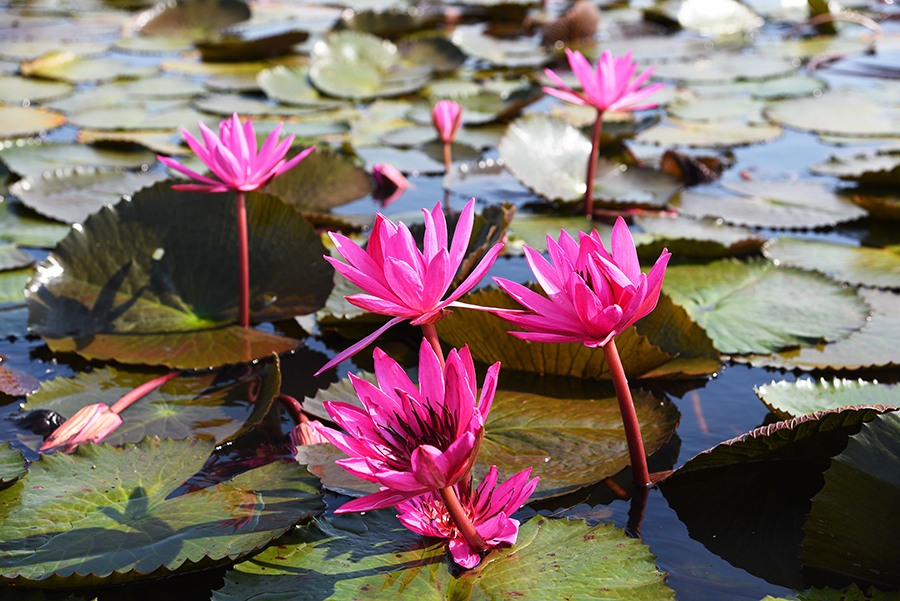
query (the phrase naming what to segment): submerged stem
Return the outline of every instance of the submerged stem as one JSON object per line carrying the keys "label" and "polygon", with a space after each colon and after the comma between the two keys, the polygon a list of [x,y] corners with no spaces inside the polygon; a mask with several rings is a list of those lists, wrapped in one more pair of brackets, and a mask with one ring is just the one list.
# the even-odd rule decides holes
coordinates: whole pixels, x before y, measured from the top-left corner
{"label": "submerged stem", "polygon": [[429,342],[438,358],[442,369],[445,367],[445,362],[435,325],[433,324],[422,324],[421,326],[425,339]]}
{"label": "submerged stem", "polygon": [[179,372],[176,370],[147,382],[137,387],[116,401],[110,408],[110,412],[118,414],[132,404],[154,390],[175,377]]}
{"label": "submerged stem", "polygon": [[640,429],[627,379],[613,337],[604,347],[605,355],[611,374],[625,431],[634,481],[637,486],[649,487],[651,483],[641,436]]}
{"label": "submerged stem", "polygon": [[591,155],[589,159],[586,178],[586,190],[584,199],[585,213],[590,218],[593,213],[593,184],[596,168],[603,122],[603,111],[598,110],[597,118],[593,129]]}
{"label": "submerged stem", "polygon": [[247,212],[246,208],[245,195],[244,191],[237,191],[237,221],[238,243],[239,277],[239,324],[246,328],[249,324],[249,269]]}
{"label": "submerged stem", "polygon": [[487,551],[490,547],[477,531],[474,525],[464,511],[452,486],[440,489],[439,490],[441,497],[450,516],[459,531],[466,540],[469,545],[475,552],[480,553]]}

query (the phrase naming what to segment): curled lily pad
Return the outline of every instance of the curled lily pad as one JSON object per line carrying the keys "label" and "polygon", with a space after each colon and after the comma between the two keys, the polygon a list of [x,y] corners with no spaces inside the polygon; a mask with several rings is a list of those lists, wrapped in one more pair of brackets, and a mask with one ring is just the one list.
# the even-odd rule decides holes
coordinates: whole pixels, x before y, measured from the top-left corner
{"label": "curled lily pad", "polygon": [[33,135],[57,128],[66,122],[66,118],[62,114],[42,108],[4,106],[0,106],[0,138],[6,138]]}
{"label": "curled lily pad", "polygon": [[662,288],[706,330],[720,352],[730,354],[773,352],[790,346],[815,344],[822,340],[840,340],[865,325],[868,315],[868,305],[855,292],[819,274],[790,268],[780,269],[766,260],[750,260],[746,262],[722,260],[704,265],[674,265],[667,269]]}
{"label": "curled lily pad", "polygon": [[836,279],[853,284],[885,288],[900,288],[900,247],[873,248],[863,247],[851,247],[818,241],[787,238],[779,238],[768,243],[764,250],[766,256],[777,263],[809,270],[816,270],[827,274]]}
{"label": "curled lily pad", "polygon": [[[241,362],[296,348],[295,340],[232,324],[237,312],[236,223],[233,194],[176,193],[165,183],[137,192],[131,201],[93,215],[60,244],[43,266],[29,288],[30,325],[53,349],[128,363],[161,364],[178,368],[197,368]],[[331,288],[331,269],[322,258],[324,247],[312,228],[295,210],[272,195],[247,193],[249,235],[251,320],[258,321],[284,319],[316,310],[323,304]]]}
{"label": "curled lily pad", "polygon": [[10,189],[10,193],[14,195],[25,205],[46,216],[68,223],[79,223],[84,221],[89,215],[98,211],[105,205],[115,205],[124,195],[130,195],[142,188],[168,178],[165,174],[148,172],[137,173],[119,170],[100,170],[88,168],[59,170],[39,176],[28,176],[16,182]]}
{"label": "curled lily pad", "polygon": [[292,527],[298,521],[323,508],[314,482],[296,462],[277,462],[246,472],[227,481],[186,494],[174,493],[207,461],[214,443],[195,440],[176,441],[149,438],[120,450],[110,446],[80,445],[73,455],[46,455],[32,465],[23,480],[0,492],[1,542],[0,574],[10,583],[46,588],[75,588],[138,581],[227,564],[260,549]]}
{"label": "curled lily pad", "polygon": [[825,93],[818,97],[790,99],[771,103],[766,110],[769,117],[782,125],[796,129],[818,133],[847,136],[870,136],[883,137],[900,135],[900,107],[875,100],[864,92],[852,90],[838,90]]}
{"label": "curled lily pad", "polygon": [[835,378],[829,381],[823,378],[818,380],[802,379],[792,382],[782,381],[756,387],[754,390],[766,406],[780,419],[790,419],[808,414],[849,406],[866,404],[900,406],[900,389],[895,385],[888,385],[858,379],[854,380]]}
{"label": "curled lily pad", "polygon": [[417,30],[433,28],[444,20],[444,14],[434,8],[424,10],[418,7],[410,7],[402,5],[377,10],[373,9],[349,10],[344,13],[336,26],[338,30],[345,29],[366,32],[380,37],[394,39],[400,36]]}
{"label": "curled lily pad", "polygon": [[895,194],[891,188],[874,189],[870,188],[860,188],[859,190],[851,194],[850,197],[853,202],[863,208],[874,217],[893,221],[900,220],[900,198]]}
{"label": "curled lily pad", "polygon": [[426,64],[405,63],[394,43],[364,33],[346,31],[329,36],[315,45],[309,72],[310,80],[317,89],[331,96],[359,100],[402,95],[416,91],[428,83],[433,69]]}

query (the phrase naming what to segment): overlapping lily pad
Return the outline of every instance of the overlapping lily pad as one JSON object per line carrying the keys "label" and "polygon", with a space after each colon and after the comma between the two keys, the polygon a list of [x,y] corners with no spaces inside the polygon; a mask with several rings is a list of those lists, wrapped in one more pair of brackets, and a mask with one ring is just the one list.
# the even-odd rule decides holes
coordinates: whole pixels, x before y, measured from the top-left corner
{"label": "overlapping lily pad", "polygon": [[781,419],[789,419],[821,411],[854,405],[870,404],[900,406],[900,390],[894,385],[888,385],[862,380],[851,380],[836,378],[829,381],[823,378],[818,380],[802,379],[792,382],[782,381],[756,387],[755,392],[770,410]]}
{"label": "overlapping lily pad", "polygon": [[7,138],[39,134],[56,128],[65,123],[66,119],[62,114],[42,108],[6,106],[1,106],[0,111],[0,138]]}
{"label": "overlapping lily pad", "polygon": [[0,204],[0,240],[17,243],[27,246],[45,248],[51,248],[68,234],[70,229],[68,225],[44,219],[19,203],[4,199]]}
{"label": "overlapping lily pad", "polygon": [[54,454],[33,463],[24,479],[0,492],[0,550],[0,575],[10,583],[35,587],[80,587],[136,581],[227,564],[268,544],[302,519],[322,509],[314,482],[297,463],[278,461],[193,493],[169,496],[204,465],[212,449],[212,442],[147,439],[119,450],[110,446],[81,445],[73,455]]}
{"label": "overlapping lily pad", "polygon": [[900,182],[900,156],[894,152],[888,151],[855,155],[851,157],[843,157],[833,156],[828,161],[813,165],[809,168],[813,173],[838,177],[845,180],[851,180],[859,182],[860,184],[893,186]]}
{"label": "overlapping lily pad", "polygon": [[[114,359],[126,363],[160,364],[180,368],[196,368],[240,362],[295,348],[297,341],[235,324],[238,295],[235,202],[232,194],[175,193],[164,183],[137,193],[131,202],[121,203],[114,209],[104,208],[65,239],[43,265],[29,290],[30,326],[56,351],[77,352],[85,357]],[[321,257],[326,251],[310,225],[296,211],[273,196],[248,193],[251,319],[255,321],[278,320],[314,311],[323,304],[331,288],[331,269]]]}
{"label": "overlapping lily pad", "polygon": [[884,288],[900,288],[900,247],[871,248],[867,247],[853,247],[817,241],[788,238],[779,238],[768,243],[764,250],[766,256],[779,264],[823,272],[838,280],[854,284]]}
{"label": "overlapping lily pad", "polygon": [[7,104],[38,103],[64,96],[72,92],[75,88],[68,83],[48,81],[18,76],[0,76],[0,102]]}
{"label": "overlapping lily pad", "polygon": [[278,66],[260,72],[256,77],[257,84],[269,98],[285,104],[326,108],[331,108],[344,105],[343,102],[324,97],[309,81],[309,66],[290,68],[283,66]]}
{"label": "overlapping lily pad", "polygon": [[494,66],[514,68],[525,67],[537,67],[548,61],[549,57],[542,48],[532,41],[499,39],[485,34],[476,27],[462,27],[455,29],[450,40],[467,55],[488,63]]}
{"label": "overlapping lily pad", "polygon": [[34,60],[22,64],[22,71],[24,75],[34,76],[76,84],[110,81],[120,78],[134,78],[152,76],[156,71],[154,67],[136,66],[122,59],[108,58],[83,58],[67,52],[58,52],[48,54]]}
{"label": "overlapping lily pad", "polygon": [[635,235],[635,240],[639,256],[642,260],[653,261],[659,256],[663,248],[667,248],[672,254],[701,258],[719,258],[745,254],[756,251],[763,245],[765,239],[749,229],[726,225],[716,220],[710,219],[697,220],[685,218],[674,218],[665,216],[643,216],[635,218],[635,224],[644,231]]}
{"label": "overlapping lily pad", "polygon": [[769,117],[782,125],[796,129],[818,133],[846,136],[868,136],[883,137],[900,135],[900,107],[879,101],[860,91],[848,90],[838,90],[825,93],[818,97],[790,99],[770,104],[766,111]]}
{"label": "overlapping lily pad", "polygon": [[250,18],[251,12],[246,3],[240,0],[203,0],[191,2],[173,2],[167,5],[159,5],[139,15],[136,20],[137,26],[134,28],[144,35],[148,36],[182,34],[199,38],[204,36],[211,30],[241,22]]}
{"label": "overlapping lily pad", "polygon": [[760,353],[773,352],[790,346],[815,344],[822,340],[840,340],[865,325],[869,310],[868,305],[855,292],[820,274],[790,268],[780,269],[768,261],[756,260],[741,262],[734,260],[723,260],[703,265],[685,265],[669,266],[662,288],[709,334],[718,350],[727,354]]}
{"label": "overlapping lily pad", "polygon": [[153,153],[143,149],[122,149],[106,148],[85,144],[38,143],[9,146],[0,150],[0,158],[9,170],[20,175],[40,174],[60,168],[93,167],[107,167],[131,169],[155,164],[156,158]]}
{"label": "overlapping lily pad", "polygon": [[326,598],[344,601],[355,598],[388,599],[411,595],[421,599],[460,599],[532,596],[537,599],[590,595],[600,599],[626,596],[630,599],[651,601],[675,598],[655,564],[655,559],[646,546],[605,522],[590,527],[582,521],[556,520],[536,516],[520,526],[517,543],[511,548],[501,547],[489,553],[477,568],[456,572],[446,558],[446,541],[423,538],[400,525],[391,509],[360,516],[349,516],[317,521],[281,540],[281,544],[237,565],[226,577],[225,586],[213,593],[213,601],[234,601],[265,597],[278,598],[295,596],[300,589],[313,598]]}
{"label": "overlapping lily pad", "polygon": [[20,451],[12,449],[10,444],[0,445],[0,487],[5,487],[25,475],[27,471],[27,462]]}

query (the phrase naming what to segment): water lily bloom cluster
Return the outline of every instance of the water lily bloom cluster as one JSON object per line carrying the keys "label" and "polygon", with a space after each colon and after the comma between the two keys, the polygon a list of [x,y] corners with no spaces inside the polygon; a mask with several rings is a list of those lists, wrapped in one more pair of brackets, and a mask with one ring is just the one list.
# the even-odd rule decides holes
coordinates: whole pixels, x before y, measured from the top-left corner
{"label": "water lily bloom cluster", "polygon": [[334,233],[329,234],[337,250],[347,263],[325,256],[339,273],[361,289],[363,293],[345,297],[350,303],[371,312],[395,317],[375,332],[342,352],[324,366],[317,374],[345,360],[369,344],[390,327],[404,320],[411,320],[413,325],[431,325],[443,318],[447,306],[472,307],[457,300],[477,284],[491,267],[503,247],[502,243],[495,244],[458,288],[445,298],[448,289],[466,254],[474,222],[474,198],[465,207],[460,215],[449,250],[446,219],[439,203],[431,212],[424,210],[425,228],[423,251],[419,250],[408,227],[401,222],[396,224],[379,213],[364,252],[350,238]]}
{"label": "water lily bloom cluster", "polygon": [[419,374],[420,388],[415,386],[402,368],[378,348],[373,354],[378,386],[351,375],[352,384],[364,408],[341,402],[326,402],[325,406],[333,421],[344,429],[344,433],[322,426],[315,427],[326,438],[351,457],[337,462],[350,473],[381,486],[382,490],[343,505],[335,513],[367,511],[392,506],[420,495],[453,486],[469,474],[483,438],[485,421],[491,406],[496,388],[499,362],[489,368],[479,397],[473,361],[467,347],[449,352],[444,368],[429,342],[423,340],[420,350]]}
{"label": "water lily bloom cluster", "polygon": [[450,100],[442,100],[435,105],[432,111],[432,120],[442,142],[446,144],[452,143],[455,139],[462,125],[462,107],[457,103]]}
{"label": "water lily bloom cluster", "polygon": [[500,278],[493,278],[502,289],[532,313],[497,312],[502,318],[528,331],[510,333],[524,340],[561,343],[579,342],[590,347],[601,347],[654,309],[657,303],[670,254],[665,248],[648,275],[641,272],[633,239],[623,219],[619,217],[613,229],[611,249],[607,251],[595,230],[590,236],[581,232],[578,243],[566,231],[561,231],[558,241],[547,236],[549,261],[536,251],[526,246],[525,251],[527,261],[547,298],[518,283]]}
{"label": "water lily bloom cluster", "polygon": [[[523,505],[534,491],[539,481],[537,477],[529,480],[530,468],[518,473],[497,487],[498,471],[493,465],[477,490],[473,490],[471,479],[466,479],[453,486],[461,504],[468,514],[477,531],[488,545],[492,547],[503,543],[514,544],[517,540],[519,521],[509,517]],[[466,568],[474,568],[480,561],[479,555],[460,532],[438,493],[429,493],[398,504],[397,508],[400,512],[398,519],[409,529],[426,536],[449,539],[449,551],[455,562]]]}
{"label": "water lily bloom cluster", "polygon": [[177,184],[172,187],[177,190],[216,193],[232,190],[246,192],[258,189],[266,185],[270,180],[295,166],[313,151],[316,147],[309,147],[288,161],[284,159],[294,139],[293,134],[279,141],[282,124],[278,124],[258,151],[255,131],[251,119],[242,125],[236,112],[231,118],[220,123],[218,136],[202,122],[198,122],[203,138],[202,144],[185,129],[182,130],[186,142],[204,164],[220,181],[199,174],[168,157],[158,156],[161,162],[201,183],[195,184]]}

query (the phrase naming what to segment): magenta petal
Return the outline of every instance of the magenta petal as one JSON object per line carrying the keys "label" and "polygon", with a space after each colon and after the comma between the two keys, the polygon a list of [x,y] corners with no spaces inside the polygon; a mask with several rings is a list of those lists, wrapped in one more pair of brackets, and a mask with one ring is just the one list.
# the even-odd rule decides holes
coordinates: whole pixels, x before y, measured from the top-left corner
{"label": "magenta petal", "polygon": [[355,354],[360,350],[370,344],[385,331],[394,325],[406,319],[402,317],[396,317],[374,332],[360,341],[344,350],[318,370],[313,376],[317,376],[323,372],[337,365]]}
{"label": "magenta petal", "polygon": [[414,497],[419,494],[393,490],[389,490],[373,493],[346,503],[333,512],[336,514],[355,512],[365,512],[390,507]]}
{"label": "magenta petal", "polygon": [[467,569],[471,569],[477,566],[481,560],[480,555],[473,551],[465,539],[461,535],[450,539],[448,546],[451,556],[457,564]]}

